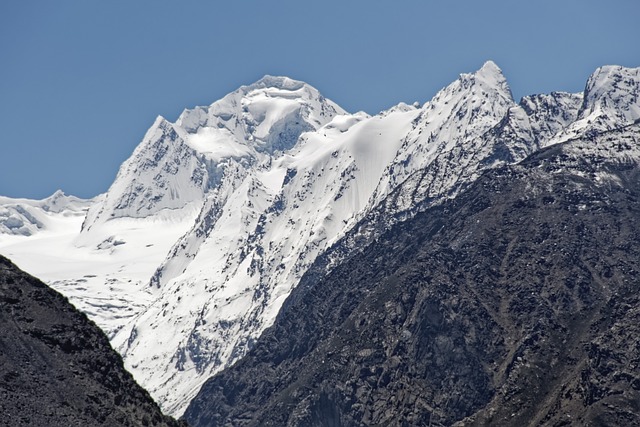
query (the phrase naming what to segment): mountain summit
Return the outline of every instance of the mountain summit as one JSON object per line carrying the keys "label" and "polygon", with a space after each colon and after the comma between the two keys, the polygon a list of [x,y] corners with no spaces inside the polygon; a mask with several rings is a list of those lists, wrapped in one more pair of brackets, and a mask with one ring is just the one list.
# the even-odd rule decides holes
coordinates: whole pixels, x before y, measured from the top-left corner
{"label": "mountain summit", "polygon": [[264,156],[292,148],[302,133],[318,129],[338,114],[344,114],[343,110],[334,103],[322,97],[316,89],[304,83],[284,77],[266,76],[254,84],[242,87],[207,107],[197,107],[183,112],[174,124],[159,116],[132,155],[121,167],[115,181],[103,198],[91,208],[83,227],[87,231],[96,224],[120,217],[142,218],[155,214],[165,209],[181,209],[191,204],[202,205],[206,193],[216,189],[228,163],[253,164]]}

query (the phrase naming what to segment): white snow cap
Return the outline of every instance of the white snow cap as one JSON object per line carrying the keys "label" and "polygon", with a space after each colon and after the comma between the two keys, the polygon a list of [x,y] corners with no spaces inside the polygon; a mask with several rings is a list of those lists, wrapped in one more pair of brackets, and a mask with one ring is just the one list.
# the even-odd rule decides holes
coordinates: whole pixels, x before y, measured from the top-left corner
{"label": "white snow cap", "polygon": [[254,83],[250,85],[246,86],[242,86],[241,89],[245,89],[249,91],[261,88],[275,88],[288,90],[295,91],[307,86],[311,87],[305,83],[301,81],[295,80],[285,76],[276,76],[266,75]]}
{"label": "white snow cap", "polygon": [[508,93],[510,98],[513,99],[511,93],[508,83],[502,71],[493,61],[490,60],[485,62],[479,70],[472,74],[461,74],[461,80],[473,78],[483,87],[501,91]]}
{"label": "white snow cap", "polygon": [[288,77],[266,75],[252,84],[243,86],[208,106],[184,110],[175,123],[190,133],[196,133],[200,127],[210,127],[225,128],[232,132],[238,139],[247,141],[260,140],[276,122],[296,118],[293,122],[306,122],[305,126],[315,129],[327,123],[334,115],[347,113],[341,107],[321,95],[317,89],[306,83]]}
{"label": "white snow cap", "polygon": [[589,77],[585,89],[585,95],[583,109],[583,116],[590,114],[597,110],[610,110],[615,109],[619,119],[621,119],[625,122],[630,123],[640,118],[640,103],[637,98],[640,93],[640,68],[630,68],[609,65],[600,67]]}

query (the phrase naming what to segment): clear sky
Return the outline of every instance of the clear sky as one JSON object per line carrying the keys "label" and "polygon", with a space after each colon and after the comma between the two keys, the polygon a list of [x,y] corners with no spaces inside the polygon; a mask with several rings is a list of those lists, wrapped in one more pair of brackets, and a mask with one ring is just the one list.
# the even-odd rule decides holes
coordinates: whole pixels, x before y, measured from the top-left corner
{"label": "clear sky", "polygon": [[158,114],[174,121],[184,108],[209,104],[244,84],[249,84],[266,74],[285,75],[311,84],[347,110],[375,113],[401,102],[427,101],[441,88],[456,79],[460,73],[476,71],[488,58],[494,60],[506,75],[515,97],[557,90],[581,92],[589,75],[600,65],[613,64],[640,67],[640,0],[466,0],[450,1],[410,0],[327,0],[311,2],[291,0],[166,1],[162,0],[0,0],[0,196],[44,198],[58,189],[82,197],[91,197],[107,190],[122,162],[130,155]]}

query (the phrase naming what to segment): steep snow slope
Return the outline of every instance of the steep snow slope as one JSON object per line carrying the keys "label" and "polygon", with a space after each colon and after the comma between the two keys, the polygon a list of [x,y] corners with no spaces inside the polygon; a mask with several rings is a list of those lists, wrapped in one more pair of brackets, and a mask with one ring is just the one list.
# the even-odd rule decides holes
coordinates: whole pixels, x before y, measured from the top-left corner
{"label": "steep snow slope", "polygon": [[[483,170],[517,162],[541,147],[548,145],[550,139],[576,120],[583,98],[582,94],[572,94],[555,92],[549,95],[535,95],[524,97],[518,105],[504,101],[508,95],[507,88],[496,98],[503,99],[498,105],[503,111],[506,103],[506,112],[499,122],[487,129],[486,123],[480,135],[471,136],[470,140],[454,146],[450,145],[447,137],[440,140],[440,147],[431,146],[431,159],[429,164],[409,174],[405,180],[389,191],[386,197],[379,203],[374,200],[356,216],[355,224],[342,238],[319,257],[309,269],[302,283],[304,287],[311,287],[315,281],[320,280],[335,266],[364,248],[396,223],[410,218],[417,213],[447,198],[453,197],[476,179]],[[506,88],[504,78],[497,74],[495,64],[487,63],[482,71],[494,74],[490,80]],[[474,81],[474,76],[462,75],[461,79]],[[465,111],[454,114],[456,118],[465,117]],[[414,137],[421,138],[423,132],[413,132]],[[495,88],[487,87],[484,92],[495,92]],[[421,146],[420,139],[412,141],[417,146]],[[390,166],[386,174],[392,174],[394,170]],[[481,94],[483,83],[486,79],[480,79]],[[428,139],[433,142],[436,138],[430,135]],[[425,108],[438,109],[425,104]],[[390,182],[392,177],[380,181]],[[456,88],[455,83],[450,88]],[[475,108],[472,101],[471,108]]]}
{"label": "steep snow slope", "polygon": [[283,156],[266,160],[247,172],[243,180],[230,183],[208,199],[196,225],[172,250],[170,256],[156,274],[152,286],[159,286],[160,297],[131,327],[131,332],[123,331],[114,341],[137,376],[157,397],[168,412],[181,411],[205,379],[213,372],[241,356],[250,344],[273,319],[284,299],[311,261],[344,230],[353,214],[365,205],[382,171],[399,146],[401,138],[394,138],[387,145],[386,136],[407,133],[415,111],[390,113],[384,120],[368,121],[364,115],[348,117],[340,116],[316,133],[303,135],[297,147]]}
{"label": "steep snow slope", "polygon": [[[415,126],[405,138],[401,147],[392,162],[385,171],[370,205],[375,206],[384,199],[391,189],[396,187],[416,171],[423,170],[434,162],[438,162],[456,155],[463,164],[456,165],[456,169],[463,170],[467,166],[476,167],[477,159],[472,156],[479,148],[477,142],[485,133],[499,122],[514,103],[507,82],[501,71],[494,63],[489,61],[474,74],[462,74],[459,79],[440,92],[429,102],[424,105],[420,114],[415,120]],[[456,173],[448,177],[441,177],[443,181],[430,185],[426,195],[436,195],[442,193],[443,188],[450,187],[457,178]]]}

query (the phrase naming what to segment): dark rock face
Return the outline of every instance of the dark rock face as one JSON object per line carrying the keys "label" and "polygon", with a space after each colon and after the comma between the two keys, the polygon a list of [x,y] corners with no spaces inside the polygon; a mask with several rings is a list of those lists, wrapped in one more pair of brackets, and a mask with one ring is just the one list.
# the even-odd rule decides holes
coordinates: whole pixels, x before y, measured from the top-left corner
{"label": "dark rock face", "polygon": [[326,278],[295,289],[272,328],[267,330],[246,358],[207,381],[184,415],[192,426],[432,426],[640,425],[640,186],[638,125],[621,130],[549,147],[517,165],[489,171],[457,197],[396,225],[364,250],[337,266]]}
{"label": "dark rock face", "polygon": [[86,316],[78,311],[62,296],[35,278],[21,271],[7,259],[0,256],[0,412],[2,425],[15,426],[177,426],[182,424],[163,415],[146,391],[140,387],[124,369],[120,356],[111,348],[107,338]]}

